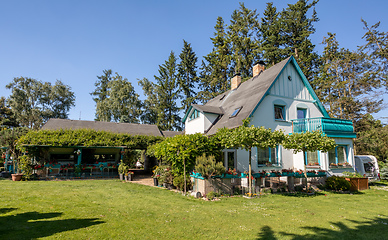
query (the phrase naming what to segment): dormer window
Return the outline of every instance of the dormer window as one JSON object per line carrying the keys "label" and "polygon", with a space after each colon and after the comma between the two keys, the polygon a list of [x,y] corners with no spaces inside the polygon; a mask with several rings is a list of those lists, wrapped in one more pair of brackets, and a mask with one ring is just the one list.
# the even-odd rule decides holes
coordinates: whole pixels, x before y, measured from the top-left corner
{"label": "dormer window", "polygon": [[191,114],[189,118],[189,120],[192,120],[198,118],[200,115],[200,111],[199,111],[196,109],[194,109],[194,110]]}
{"label": "dormer window", "polygon": [[235,109],[233,113],[231,114],[230,118],[237,116],[240,111],[242,108],[243,107],[238,107],[240,108]]}

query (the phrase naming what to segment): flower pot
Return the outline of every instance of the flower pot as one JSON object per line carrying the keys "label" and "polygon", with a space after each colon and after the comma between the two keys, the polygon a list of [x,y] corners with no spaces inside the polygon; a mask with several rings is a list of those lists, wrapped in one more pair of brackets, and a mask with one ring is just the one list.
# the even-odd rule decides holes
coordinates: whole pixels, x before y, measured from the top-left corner
{"label": "flower pot", "polygon": [[124,177],[125,181],[128,181],[129,177],[130,176],[126,175]]}
{"label": "flower pot", "polygon": [[124,175],[123,174],[119,174],[119,178],[120,180],[124,180]]}
{"label": "flower pot", "polygon": [[153,178],[154,186],[158,186],[158,179],[157,178]]}
{"label": "flower pot", "polygon": [[11,177],[12,175],[12,180],[15,181],[21,181],[23,174],[12,174]]}

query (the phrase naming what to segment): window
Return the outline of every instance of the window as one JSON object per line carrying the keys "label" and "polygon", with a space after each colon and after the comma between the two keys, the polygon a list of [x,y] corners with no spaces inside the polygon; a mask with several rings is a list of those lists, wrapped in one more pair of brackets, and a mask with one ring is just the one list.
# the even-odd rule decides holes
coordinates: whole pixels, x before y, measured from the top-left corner
{"label": "window", "polygon": [[312,152],[308,151],[306,153],[305,165],[308,166],[315,166],[319,165],[319,158],[318,156],[319,152],[317,151]]}
{"label": "window", "polygon": [[268,166],[279,165],[278,148],[277,146],[276,148],[258,149],[258,165],[259,167],[264,166]]}
{"label": "window", "polygon": [[347,146],[343,145],[340,145],[336,147],[328,152],[329,158],[329,164],[331,167],[346,166],[348,165],[347,160]]}
{"label": "window", "polygon": [[285,117],[285,106],[278,105],[274,105],[275,119],[276,120],[280,120],[284,121],[286,120]]}
{"label": "window", "polygon": [[200,112],[196,109],[194,109],[194,110],[191,115],[190,114],[189,120],[192,120],[198,118],[200,116]]}
{"label": "window", "polygon": [[297,119],[305,119],[307,116],[307,109],[301,108],[297,108]]}
{"label": "window", "polygon": [[232,113],[230,117],[232,118],[233,117],[237,116],[237,115],[241,109],[243,107],[238,107],[240,108],[235,109],[233,113]]}

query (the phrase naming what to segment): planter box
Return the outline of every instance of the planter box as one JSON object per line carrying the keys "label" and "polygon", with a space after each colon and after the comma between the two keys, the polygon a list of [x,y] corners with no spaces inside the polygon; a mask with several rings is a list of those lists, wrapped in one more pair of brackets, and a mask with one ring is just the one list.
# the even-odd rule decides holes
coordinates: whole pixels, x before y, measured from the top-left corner
{"label": "planter box", "polygon": [[200,192],[202,196],[206,196],[209,192],[222,192],[228,194],[233,194],[233,186],[239,184],[238,179],[232,178],[211,178],[210,180],[206,179],[202,179],[193,177],[191,179],[194,185],[193,187],[193,191],[196,192]]}
{"label": "planter box", "polygon": [[23,174],[11,174],[12,178],[12,181],[21,181]]}
{"label": "planter box", "polygon": [[365,190],[369,188],[368,183],[368,178],[345,178],[346,180],[350,182],[351,186],[350,190],[353,191]]}

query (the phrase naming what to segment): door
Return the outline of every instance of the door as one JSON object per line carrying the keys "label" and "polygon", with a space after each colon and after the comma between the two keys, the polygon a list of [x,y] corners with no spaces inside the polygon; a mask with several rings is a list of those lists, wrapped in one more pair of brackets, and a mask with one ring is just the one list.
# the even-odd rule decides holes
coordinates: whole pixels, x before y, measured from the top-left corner
{"label": "door", "polygon": [[236,150],[231,150],[229,149],[224,151],[224,165],[226,170],[231,169],[236,169],[237,171],[237,163],[236,154]]}

